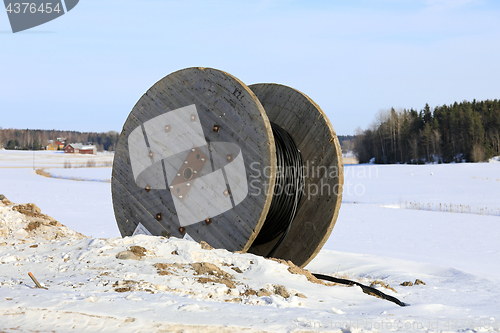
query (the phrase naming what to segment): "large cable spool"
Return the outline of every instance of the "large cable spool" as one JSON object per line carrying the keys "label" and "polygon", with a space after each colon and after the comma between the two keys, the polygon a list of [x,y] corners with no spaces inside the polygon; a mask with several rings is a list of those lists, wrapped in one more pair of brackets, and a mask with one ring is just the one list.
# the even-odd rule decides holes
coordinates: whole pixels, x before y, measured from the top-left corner
{"label": "large cable spool", "polygon": [[[168,75],[156,83],[142,96],[129,114],[119,138],[113,165],[112,184],[113,205],[119,230],[124,237],[139,233],[161,236],[189,237],[199,242],[204,241],[216,248],[224,248],[231,251],[246,251],[256,254],[290,260],[300,266],[304,266],[315,257],[328,238],[335,224],[340,207],[343,181],[343,163],[339,142],[331,124],[319,106],[303,93],[284,85],[263,83],[247,86],[235,77],[225,72],[209,68],[187,68]],[[276,135],[283,135],[293,142],[302,159],[302,196],[292,217],[293,221],[278,236],[270,240],[258,233],[269,229],[270,220],[266,220],[269,210],[279,211],[280,206],[271,206],[274,197],[276,203],[275,183],[281,181],[277,157],[291,153],[274,140]],[[265,239],[265,243],[255,241]]]}

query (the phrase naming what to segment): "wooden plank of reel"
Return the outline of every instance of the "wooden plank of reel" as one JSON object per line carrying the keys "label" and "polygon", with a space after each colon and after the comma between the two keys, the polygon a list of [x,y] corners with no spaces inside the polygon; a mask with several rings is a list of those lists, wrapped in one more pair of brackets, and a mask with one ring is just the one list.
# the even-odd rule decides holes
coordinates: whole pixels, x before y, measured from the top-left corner
{"label": "wooden plank of reel", "polygon": [[274,256],[292,261],[299,266],[304,266],[318,253],[332,231],[340,207],[343,179],[342,158],[338,140],[329,121],[319,107],[305,95],[289,87],[272,84],[257,84],[249,87],[233,76],[220,70],[205,68],[187,68],[168,75],[152,86],[139,100],[126,120],[118,142],[113,165],[112,182],[113,205],[118,226],[122,236],[130,236],[136,233],[147,233],[152,235],[182,237],[187,234],[196,241],[204,240],[215,248],[224,248],[230,251],[247,251],[264,256],[274,241],[258,246],[251,246],[264,224],[272,200],[276,175],[276,149],[270,121],[276,123],[289,133],[302,153],[305,165],[337,167],[337,177],[306,174],[306,192],[309,184],[325,184],[338,192],[312,195],[305,193],[290,231]]}
{"label": "wooden plank of reel", "polygon": [[[317,255],[328,239],[335,225],[341,205],[344,176],[342,154],[340,144],[332,125],[325,114],[317,104],[306,95],[292,88],[283,85],[262,83],[249,86],[263,106],[270,121],[278,125],[290,134],[302,155],[304,162],[305,190],[297,214],[292,224],[290,231],[275,253],[275,257],[289,260],[302,267],[306,265]],[[261,255],[268,253],[276,241],[250,248],[249,252]]]}

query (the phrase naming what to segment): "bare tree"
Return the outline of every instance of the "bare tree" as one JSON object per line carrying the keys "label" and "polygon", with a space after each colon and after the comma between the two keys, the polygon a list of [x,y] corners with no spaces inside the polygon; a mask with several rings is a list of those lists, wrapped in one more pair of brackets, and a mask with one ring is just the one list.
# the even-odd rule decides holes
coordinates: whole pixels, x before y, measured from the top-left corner
{"label": "bare tree", "polygon": [[433,130],[432,137],[432,145],[433,155],[439,159],[439,156],[441,156],[441,135],[438,130]]}
{"label": "bare tree", "polygon": [[500,154],[500,133],[498,129],[496,129],[488,132],[488,136],[492,144],[493,149],[496,155]]}
{"label": "bare tree", "polygon": [[411,160],[416,163],[417,162],[419,157],[418,154],[418,142],[416,138],[414,137],[409,140],[410,153],[411,159]]}
{"label": "bare tree", "polygon": [[483,162],[485,159],[485,153],[484,148],[479,144],[477,143],[473,145],[472,152],[472,157],[474,162]]}

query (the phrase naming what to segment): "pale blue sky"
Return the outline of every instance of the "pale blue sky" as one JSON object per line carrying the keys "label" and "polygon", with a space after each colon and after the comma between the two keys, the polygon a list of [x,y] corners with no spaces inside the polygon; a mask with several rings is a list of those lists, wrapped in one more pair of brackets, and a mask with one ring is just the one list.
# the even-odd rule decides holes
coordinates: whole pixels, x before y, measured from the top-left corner
{"label": "pale blue sky", "polygon": [[299,89],[315,100],[327,114],[338,134],[353,134],[357,125],[366,129],[378,110],[392,107],[422,109],[427,102],[432,107],[464,100],[500,99],[500,1],[456,0],[289,1],[285,0],[241,1],[82,0],[72,11],[58,19],[22,33],[11,34],[6,12],[0,12],[0,126],[4,128],[34,128],[91,131],[121,130],[123,123],[136,102],[149,87],[167,74],[186,67],[197,66],[218,68],[233,74],[247,84],[262,82],[276,82]]}

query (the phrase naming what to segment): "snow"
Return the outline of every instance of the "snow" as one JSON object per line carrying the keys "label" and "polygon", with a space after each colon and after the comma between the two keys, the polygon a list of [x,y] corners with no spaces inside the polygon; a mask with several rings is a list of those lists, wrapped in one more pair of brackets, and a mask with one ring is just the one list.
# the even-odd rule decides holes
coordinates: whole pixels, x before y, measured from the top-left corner
{"label": "snow", "polygon": [[[43,225],[32,231],[25,231],[31,218],[13,210],[13,205],[0,204],[0,331],[11,332],[101,332],[160,332],[164,331],[205,332],[269,331],[276,332],[372,332],[376,331],[455,332],[500,332],[500,244],[496,236],[500,228],[499,208],[500,170],[499,163],[411,165],[361,165],[345,167],[345,188],[339,218],[328,241],[318,255],[306,268],[315,273],[331,274],[368,284],[378,279],[389,284],[396,292],[377,285],[378,289],[411,305],[404,307],[364,294],[359,287],[327,286],[310,282],[304,275],[290,273],[288,265],[249,254],[231,253],[222,249],[206,250],[193,241],[140,235],[120,239],[113,213],[109,183],[43,177],[32,170],[32,152],[0,151],[0,192],[14,203],[34,202],[45,213],[68,227]],[[45,152],[35,157],[49,174],[82,179],[109,179],[111,156],[95,156],[98,162],[109,167],[81,168],[64,168],[64,156],[57,152]],[[201,263],[212,263],[235,286],[230,288],[215,275],[195,273]],[[120,252],[129,250],[133,246],[142,246],[146,254],[138,260],[116,259]],[[287,299],[274,293],[276,285],[282,285],[291,295]],[[31,272],[47,290],[35,288],[27,272]],[[427,284],[402,287],[400,282],[423,280]],[[87,159],[73,156],[72,164],[85,164]],[[269,291],[270,295],[250,295],[262,289]]]}
{"label": "snow", "polygon": [[489,163],[500,163],[500,156],[496,156],[494,157],[490,159],[489,158]]}
{"label": "snow", "polygon": [[350,166],[345,168],[345,179],[343,201],[349,203],[387,205],[397,205],[401,208],[419,208],[424,210],[470,212],[475,214],[500,216],[500,202],[498,198],[500,186],[500,170],[498,164],[490,163],[462,163],[456,164],[402,165],[366,165]]}
{"label": "snow", "polygon": [[34,165],[35,168],[58,167],[64,167],[64,163],[70,163],[73,167],[78,166],[85,166],[90,161],[95,162],[97,166],[110,165],[113,159],[113,153],[108,152],[98,153],[97,155],[85,154],[67,154],[62,151],[24,151],[2,150],[0,153],[0,167],[33,168]]}
{"label": "snow", "polygon": [[50,173],[51,177],[67,179],[72,180],[87,181],[110,182],[112,169],[113,168],[105,166],[106,167],[96,167],[88,168],[84,167],[78,168],[48,168],[44,170],[49,173]]}
{"label": "snow", "polygon": [[348,152],[342,153],[342,157],[345,158],[356,158],[356,156],[354,151],[346,151]]}

